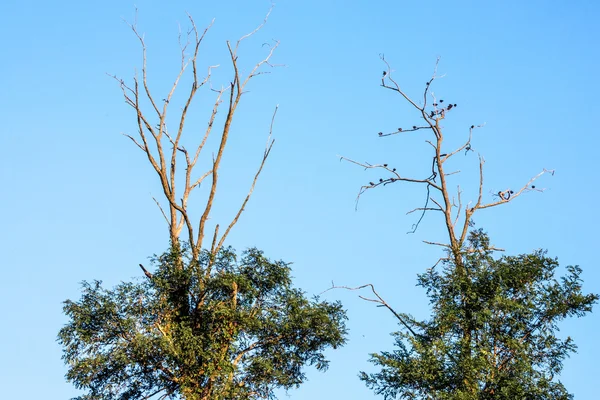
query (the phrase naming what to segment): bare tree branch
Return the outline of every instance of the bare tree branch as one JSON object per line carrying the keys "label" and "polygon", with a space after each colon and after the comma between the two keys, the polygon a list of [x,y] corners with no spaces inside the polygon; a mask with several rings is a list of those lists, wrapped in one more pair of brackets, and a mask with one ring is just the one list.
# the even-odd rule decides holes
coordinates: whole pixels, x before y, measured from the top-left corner
{"label": "bare tree branch", "polygon": [[363,300],[376,303],[386,308],[397,318],[401,325],[405,327],[414,337],[421,337],[421,335],[417,334],[402,315],[395,311],[377,292],[372,284],[365,284],[357,287],[339,286],[335,286],[332,281],[332,287],[326,290],[321,293],[322,294],[334,289],[344,289],[352,291],[360,290],[364,288],[369,287],[374,295],[375,295],[376,299],[369,298],[362,296],[358,295]]}
{"label": "bare tree branch", "polygon": [[227,228],[225,232],[219,241],[217,246],[213,251],[218,252],[222,246],[226,238],[233,227],[237,223],[249,200],[254,190],[257,181],[261,173],[269,155],[273,145],[275,141],[272,138],[273,125],[278,108],[278,104],[274,111],[272,118],[268,137],[266,146],[261,162],[252,182],[251,186],[242,204],[237,213]]}
{"label": "bare tree branch", "polygon": [[[411,183],[426,184],[427,190],[423,206],[412,209],[406,214],[411,214],[417,211],[421,212],[417,221],[408,233],[415,233],[427,211],[442,211],[448,235],[449,247],[458,257],[463,248],[473,216],[476,211],[508,203],[524,193],[532,190],[543,191],[534,187],[533,182],[545,173],[554,173],[545,169],[516,191],[509,189],[501,190],[493,195],[494,201],[485,203],[483,199],[484,158],[479,155],[479,183],[477,201],[472,207],[470,202],[463,209],[463,195],[460,186],[455,194],[451,193],[447,178],[452,175],[458,174],[461,170],[446,171],[445,163],[453,157],[462,152],[466,155],[473,150],[473,132],[486,124],[471,125],[465,142],[450,152],[443,151],[444,134],[441,122],[448,114],[456,109],[457,105],[438,98],[431,90],[433,81],[442,77],[437,74],[439,57],[436,61],[433,74],[424,86],[422,104],[418,104],[401,87],[393,75],[393,69],[382,54],[381,59],[385,65],[381,80],[381,86],[397,93],[415,109],[425,123],[416,123],[407,128],[401,127],[391,132],[379,132],[378,137],[387,137],[401,133],[429,131],[432,137],[424,139],[433,149],[431,172],[428,178],[421,179],[404,177],[386,164],[372,164],[368,162],[362,163],[346,157],[340,157],[340,159],[362,167],[366,170],[375,169],[384,169],[390,175],[361,186],[356,201],[357,205],[362,194],[371,189],[400,181]],[[430,188],[435,188],[441,199],[432,198]],[[454,200],[458,198],[458,205]],[[429,205],[431,201],[435,207]]]}
{"label": "bare tree branch", "polygon": [[[209,93],[216,93],[206,129],[200,141],[190,153],[182,144],[187,120],[194,100],[199,90],[211,81],[211,73],[218,65],[209,65],[205,76],[200,77],[198,62],[201,45],[213,24],[214,20],[202,31],[198,30],[193,18],[188,14],[190,28],[184,32],[179,28],[180,65],[171,86],[160,103],[150,89],[147,59],[147,47],[145,38],[137,26],[137,9],[135,21],[127,24],[139,42],[142,52],[141,78],[134,76],[132,87],[114,75],[110,76],[118,82],[126,103],[136,111],[137,123],[137,137],[125,134],[144,153],[158,176],[167,203],[164,208],[154,199],[167,223],[171,242],[178,245],[182,230],[185,226],[193,258],[197,259],[202,249],[206,226],[214,204],[219,181],[219,170],[228,140],[234,116],[247,84],[252,78],[261,74],[263,65],[274,66],[270,61],[278,44],[271,46],[266,56],[256,63],[247,75],[241,76],[238,66],[238,52],[241,42],[255,35],[265,25],[271,12],[271,7],[262,23],[252,31],[239,39],[233,48],[227,41],[232,72],[232,78],[229,84],[219,90],[209,87]],[[188,211],[190,195],[209,176],[211,180],[205,206],[198,222],[197,233]],[[183,99],[183,105],[176,121],[176,131],[167,129],[167,114],[184,76],[189,72],[192,80],[191,86]],[[232,228],[238,221],[250,197],[271,149],[272,121],[268,145],[257,173],[252,183],[250,191],[220,240],[213,243],[211,250],[218,251]],[[219,143],[210,169],[199,176],[194,173],[194,169],[211,134],[219,135]],[[227,93],[227,112],[222,126],[215,130],[216,117]],[[183,158],[185,172],[182,178],[176,169]],[[151,116],[144,111],[143,105],[146,101],[150,103]]]}
{"label": "bare tree branch", "polygon": [[161,213],[165,219],[165,221],[166,221],[168,225],[170,222],[162,207],[158,201],[155,197],[152,197],[152,198],[155,202],[161,212]]}

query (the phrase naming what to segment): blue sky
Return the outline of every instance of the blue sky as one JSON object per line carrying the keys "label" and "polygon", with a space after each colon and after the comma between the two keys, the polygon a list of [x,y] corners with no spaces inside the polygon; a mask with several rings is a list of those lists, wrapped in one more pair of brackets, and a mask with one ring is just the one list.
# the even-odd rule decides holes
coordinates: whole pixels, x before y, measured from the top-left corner
{"label": "blue sky", "polygon": [[[265,29],[245,45],[240,58],[250,63],[264,54],[262,43],[275,39],[281,42],[273,61],[287,65],[253,81],[238,113],[223,170],[223,184],[214,219],[227,221],[241,200],[260,157],[274,106],[280,104],[274,132],[276,145],[249,206],[228,243],[239,249],[257,245],[270,257],[293,262],[296,284],[312,294],[320,293],[332,284],[356,285],[371,282],[395,308],[424,317],[427,311],[425,295],[415,285],[417,273],[434,264],[442,253],[421,241],[443,239],[441,220],[429,214],[416,234],[406,235],[416,217],[405,212],[420,205],[424,195],[417,187],[396,185],[364,195],[356,212],[354,201],[360,185],[380,177],[338,160],[340,154],[362,161],[389,163],[416,172],[428,147],[418,135],[378,138],[376,133],[414,124],[419,119],[399,97],[378,87],[383,67],[378,55],[385,54],[406,92],[418,97],[438,55],[441,59],[435,93],[459,106],[445,122],[448,143],[460,143],[471,124],[487,123],[476,135],[473,146],[486,157],[486,193],[521,185],[544,168],[556,169],[556,176],[543,178],[544,193],[531,193],[506,206],[475,214],[477,225],[489,230],[493,243],[513,254],[544,247],[564,265],[579,264],[584,270],[585,290],[600,293],[600,273],[596,267],[599,217],[597,205],[598,113],[599,5],[594,1],[432,1],[425,3],[401,1],[278,1]],[[118,86],[105,73],[129,78],[140,65],[139,45],[121,18],[132,21],[136,5],[140,30],[146,33],[152,82],[158,94],[172,81],[177,65],[177,28],[186,24],[186,10],[201,27],[216,19],[203,51],[205,65],[227,63],[225,42],[253,30],[271,5],[268,1],[152,1],[54,2],[6,0],[0,6],[0,47],[3,53],[0,140],[1,223],[2,275],[0,290],[2,312],[0,380],[5,398],[66,398],[77,393],[66,381],[56,334],[65,321],[60,302],[78,297],[81,280],[102,279],[108,286],[141,275],[136,265],[166,248],[167,230],[151,196],[160,194],[158,183],[141,154],[121,133],[135,133],[135,118],[122,100]],[[393,317],[346,292],[328,292],[327,299],[342,299],[349,310],[351,335],[347,346],[331,354],[331,367],[327,374],[309,372],[309,383],[287,395],[294,399],[373,398],[373,394],[357,379],[358,370],[369,370],[368,353],[392,349]],[[600,350],[594,335],[600,328],[599,312],[564,324],[560,334],[573,336],[580,352],[566,361],[562,380],[578,399],[595,398]],[[476,157],[466,157],[456,165],[465,173],[455,182],[472,189]]]}

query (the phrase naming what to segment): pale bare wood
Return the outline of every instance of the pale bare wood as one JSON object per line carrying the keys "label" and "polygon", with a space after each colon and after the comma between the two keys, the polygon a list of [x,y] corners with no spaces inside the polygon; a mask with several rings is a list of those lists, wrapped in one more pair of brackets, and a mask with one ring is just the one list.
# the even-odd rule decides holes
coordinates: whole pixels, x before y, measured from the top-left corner
{"label": "pale bare wood", "polygon": [[[459,186],[454,195],[448,184],[448,176],[459,174],[461,170],[446,171],[445,164],[448,160],[462,152],[468,153],[474,151],[472,147],[474,129],[482,128],[486,124],[471,125],[465,142],[450,152],[443,152],[444,133],[441,123],[456,105],[452,104],[442,106],[443,100],[438,101],[435,95],[431,90],[432,84],[435,80],[444,77],[437,75],[439,57],[436,61],[433,75],[426,83],[423,92],[422,104],[418,104],[401,87],[393,75],[393,70],[385,57],[380,56],[386,67],[381,82],[382,87],[400,94],[413,108],[417,110],[426,124],[415,124],[408,128],[399,128],[395,131],[386,133],[382,132],[377,133],[379,137],[385,137],[405,133],[429,130],[434,138],[424,140],[434,151],[431,174],[428,178],[408,178],[401,175],[395,168],[391,168],[386,164],[373,164],[366,162],[360,162],[347,157],[340,157],[340,159],[367,169],[382,169],[388,172],[389,177],[380,178],[377,182],[372,181],[361,187],[357,196],[357,205],[360,198],[367,190],[397,182],[425,184],[428,188],[425,206],[413,208],[407,214],[419,211],[423,213],[412,232],[416,230],[425,212],[430,211],[442,211],[445,228],[448,235],[449,247],[455,255],[459,256],[464,247],[473,215],[476,211],[501,205],[511,201],[528,191],[544,191],[536,188],[532,183],[546,173],[554,174],[554,171],[545,169],[540,173],[532,178],[517,191],[513,192],[510,188],[496,193],[497,199],[487,203],[483,203],[484,177],[484,158],[479,154],[479,183],[477,201],[472,207],[470,202],[463,209],[463,194]],[[428,189],[434,188],[441,197],[439,200],[433,197]],[[430,200],[436,207],[426,206]],[[427,105],[431,98],[431,106]],[[458,198],[458,205],[454,200]]]}
{"label": "pale bare wood", "polygon": [[[272,6],[261,24],[249,33],[242,36],[234,46],[226,41],[232,70],[232,78],[229,84],[217,90],[212,88],[211,72],[220,65],[209,65],[205,76],[200,78],[198,64],[200,47],[213,24],[214,20],[202,31],[198,29],[193,18],[188,14],[190,29],[183,33],[179,28],[180,65],[172,84],[160,103],[150,89],[147,59],[147,44],[144,36],[137,27],[137,9],[135,22],[127,23],[140,44],[142,56],[141,78],[134,76],[132,86],[127,85],[121,78],[111,75],[119,84],[126,103],[136,111],[137,137],[129,134],[124,134],[143,152],[159,178],[166,203],[164,207],[153,197],[168,225],[170,241],[174,244],[179,244],[182,231],[185,227],[193,258],[197,260],[202,249],[206,226],[213,208],[219,181],[219,169],[227,145],[234,116],[247,84],[253,78],[264,73],[262,66],[275,66],[270,61],[279,43],[274,41],[266,56],[256,63],[248,74],[241,76],[238,66],[238,51],[242,42],[256,34],[266,23],[271,12]],[[182,145],[186,123],[194,100],[200,89],[210,83],[209,93],[216,93],[206,128],[200,141],[191,152]],[[221,237],[217,241],[218,223],[215,229],[215,236],[210,251],[219,252],[231,230],[239,220],[251,196],[271,150],[272,122],[267,146],[250,188],[239,209]],[[177,119],[175,131],[168,132],[167,117],[170,105],[175,97],[179,87],[190,67],[192,84],[183,100],[183,105]],[[190,195],[210,176],[211,180],[205,205],[198,222],[197,231],[188,211]],[[218,134],[218,146],[210,168],[199,176],[194,173],[194,169],[209,138]],[[227,94],[227,112],[222,127],[216,130],[216,118],[223,101]],[[148,115],[142,108],[142,101],[149,101],[152,116]],[[177,172],[182,156],[185,173],[181,180]]]}
{"label": "pale bare wood", "polygon": [[[421,215],[410,234],[415,232],[426,212],[431,211],[442,212],[448,239],[447,243],[423,240],[424,243],[448,249],[448,256],[439,259],[432,268],[442,261],[452,261],[458,269],[463,268],[463,256],[480,250],[466,246],[469,229],[472,225],[472,218],[476,211],[494,207],[510,202],[526,192],[533,191],[543,192],[532,184],[546,173],[554,174],[553,170],[544,169],[515,192],[509,188],[498,191],[490,202],[484,202],[484,158],[478,153],[479,172],[476,204],[469,202],[463,207],[463,193],[459,185],[454,195],[448,184],[447,176],[458,174],[459,170],[446,172],[445,163],[458,154],[473,152],[473,134],[475,129],[482,128],[485,124],[471,125],[465,142],[450,152],[443,151],[444,133],[441,123],[456,104],[441,105],[444,100],[437,100],[435,95],[431,90],[432,83],[443,76],[437,76],[439,58],[437,59],[432,77],[424,85],[422,104],[418,104],[403,90],[393,76],[393,70],[385,58],[380,56],[386,67],[381,82],[383,88],[396,92],[416,110],[425,123],[417,123],[408,128],[398,128],[394,131],[385,133],[381,130],[377,136],[384,137],[413,132],[429,131],[432,137],[424,140],[433,150],[431,174],[428,178],[406,178],[394,168],[390,168],[387,164],[372,164],[368,162],[360,162],[343,156],[339,158],[368,170],[375,169],[385,170],[389,177],[382,177],[377,181],[361,186],[356,201],[368,190],[396,182],[426,184],[427,194],[424,206],[415,208],[406,213],[411,214],[420,210]],[[398,315],[377,293],[371,283],[353,288],[345,286],[332,286],[332,288],[341,288],[351,290],[358,290],[369,287],[375,295],[375,299],[358,296],[365,300],[378,303],[387,308],[402,322]],[[441,199],[435,199],[429,189],[436,189],[435,195],[441,195]],[[413,336],[418,336],[408,325],[402,323]],[[487,250],[498,251],[505,251],[491,245]],[[428,108],[429,98],[432,102]],[[435,207],[429,205],[431,201]]]}
{"label": "pale bare wood", "polygon": [[339,286],[334,285],[332,281],[332,286],[328,289],[322,292],[322,294],[334,289],[343,289],[347,290],[354,291],[360,290],[368,287],[376,298],[375,299],[366,297],[359,295],[359,298],[363,299],[363,300],[376,303],[388,309],[408,331],[414,336],[419,336],[413,329],[407,321],[407,318],[403,316],[392,308],[379,294],[375,289],[374,284],[365,284],[357,287]]}
{"label": "pale bare wood", "polygon": [[277,114],[278,106],[277,105],[272,117],[270,128],[265,150],[262,159],[252,182],[251,186],[238,211],[219,241],[216,247],[213,246],[213,251],[217,252],[221,249],[226,238],[239,219],[245,208],[253,192],[259,177],[270,153],[274,142],[272,138],[274,120]]}

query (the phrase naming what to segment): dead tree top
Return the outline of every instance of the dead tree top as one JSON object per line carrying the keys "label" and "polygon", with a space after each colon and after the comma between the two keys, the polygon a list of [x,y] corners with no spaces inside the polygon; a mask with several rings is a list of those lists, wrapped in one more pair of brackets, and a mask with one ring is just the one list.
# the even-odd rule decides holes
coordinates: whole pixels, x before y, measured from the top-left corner
{"label": "dead tree top", "polygon": [[456,174],[461,171],[446,171],[445,163],[458,154],[467,154],[474,151],[472,144],[473,134],[476,129],[482,128],[484,124],[472,125],[467,129],[468,133],[465,143],[450,151],[443,149],[444,133],[441,123],[449,114],[457,109],[458,105],[438,98],[432,90],[432,83],[443,76],[437,76],[439,57],[436,62],[433,75],[425,84],[421,100],[416,101],[407,95],[393,75],[393,71],[385,56],[380,57],[386,67],[381,76],[381,86],[400,95],[419,115],[421,122],[417,123],[388,132],[381,131],[376,134],[381,138],[414,132],[427,134],[425,141],[433,150],[431,169],[421,177],[407,176],[387,163],[377,163],[361,162],[345,157],[339,158],[367,169],[375,169],[384,171],[385,175],[376,181],[371,181],[361,187],[357,197],[357,205],[360,198],[366,191],[398,182],[405,182],[423,185],[426,190],[424,205],[410,210],[407,214],[418,212],[420,217],[408,233],[415,233],[425,214],[430,211],[440,212],[443,216],[449,239],[449,243],[424,242],[447,248],[458,255],[463,249],[472,220],[473,215],[476,211],[494,207],[508,203],[527,192],[534,191],[543,192],[544,189],[536,187],[534,182],[546,173],[554,174],[553,170],[543,170],[517,189],[506,188],[493,193],[489,201],[484,200],[484,167],[485,161],[482,155],[478,154],[479,168],[479,177],[477,199],[464,204],[460,185],[454,193],[448,185],[448,176]]}
{"label": "dead tree top", "polygon": [[[228,141],[235,113],[249,81],[266,72],[263,67],[273,67],[271,59],[280,42],[275,42],[269,46],[266,56],[256,63],[247,75],[243,75],[238,68],[238,54],[241,43],[256,34],[267,23],[270,9],[263,22],[255,29],[242,37],[233,44],[226,41],[232,73],[229,84],[215,89],[211,81],[211,72],[220,65],[210,65],[204,75],[199,73],[198,60],[201,45],[214,20],[203,31],[199,31],[192,17],[188,15],[190,28],[183,36],[180,32],[179,39],[181,59],[179,70],[169,91],[165,95],[157,96],[151,92],[148,80],[147,49],[143,34],[139,32],[136,22],[128,24],[141,45],[142,60],[141,77],[135,74],[132,85],[113,75],[121,88],[125,101],[136,113],[137,131],[135,135],[125,134],[144,154],[159,178],[166,203],[163,207],[158,199],[153,198],[168,225],[171,243],[178,244],[184,227],[193,257],[197,258],[203,247],[206,234],[206,225],[214,205],[219,181],[219,170]],[[189,149],[181,144],[191,104],[199,91],[204,88],[215,97],[205,130],[194,149]],[[250,198],[274,143],[271,137],[274,119],[277,111],[277,106],[272,118],[265,148],[246,196],[223,232],[219,235],[219,224],[215,226],[210,249],[212,254],[218,253],[231,230],[238,221]],[[198,221],[192,221],[189,212],[189,195],[207,179],[209,180],[207,198],[203,211]],[[218,147],[212,155],[211,168],[200,173],[194,172],[209,137],[217,135]],[[183,108],[175,111],[177,118],[173,129],[169,129],[166,122],[171,103],[178,89],[186,91]],[[192,85],[186,89],[179,87],[184,74],[191,74]],[[217,112],[225,112],[223,123],[216,123]],[[177,174],[178,167],[183,167],[185,171],[182,180]],[[144,108],[142,103],[150,103],[149,109]]]}

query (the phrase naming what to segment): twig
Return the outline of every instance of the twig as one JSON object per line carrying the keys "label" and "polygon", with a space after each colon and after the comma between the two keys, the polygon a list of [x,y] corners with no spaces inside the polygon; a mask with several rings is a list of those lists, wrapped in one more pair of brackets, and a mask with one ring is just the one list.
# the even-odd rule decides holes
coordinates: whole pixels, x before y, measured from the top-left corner
{"label": "twig", "polygon": [[369,298],[359,295],[359,299],[360,298],[366,301],[377,303],[386,308],[395,316],[398,320],[413,336],[418,337],[423,337],[417,334],[401,315],[394,310],[381,296],[377,293],[372,284],[365,284],[357,287],[339,286],[335,286],[332,281],[332,287],[326,290],[321,293],[322,294],[334,289],[343,289],[353,291],[360,290],[364,288],[369,287],[374,295],[376,296],[376,299]]}

